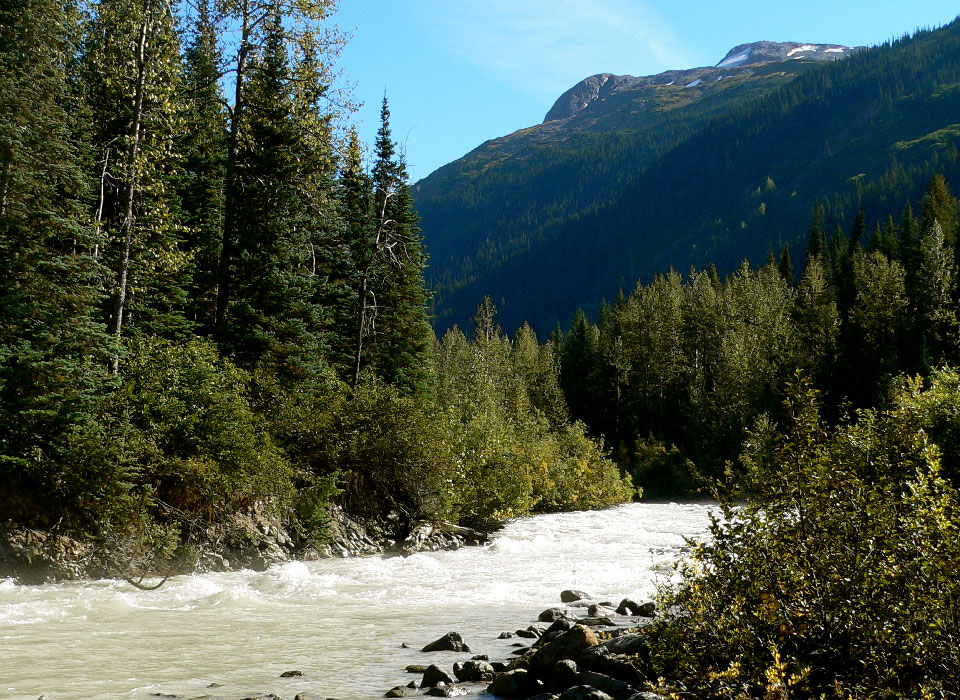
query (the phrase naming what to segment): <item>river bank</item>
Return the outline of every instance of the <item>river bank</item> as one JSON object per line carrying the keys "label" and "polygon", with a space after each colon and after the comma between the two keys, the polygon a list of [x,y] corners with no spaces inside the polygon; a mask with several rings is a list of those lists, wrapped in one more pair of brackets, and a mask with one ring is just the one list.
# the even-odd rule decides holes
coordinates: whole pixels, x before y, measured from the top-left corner
{"label": "river bank", "polygon": [[328,540],[319,544],[305,539],[282,517],[259,505],[254,505],[225,522],[209,526],[190,538],[176,554],[163,560],[159,566],[146,568],[133,561],[138,544],[131,539],[106,542],[79,539],[54,529],[36,530],[8,521],[0,523],[0,578],[10,578],[25,584],[53,583],[88,579],[121,578],[145,580],[172,576],[243,570],[264,571],[270,566],[287,562],[386,554],[410,555],[418,552],[449,550],[486,543],[490,534],[449,523],[422,522],[411,525],[398,522],[389,529],[354,519],[337,506],[331,507]]}

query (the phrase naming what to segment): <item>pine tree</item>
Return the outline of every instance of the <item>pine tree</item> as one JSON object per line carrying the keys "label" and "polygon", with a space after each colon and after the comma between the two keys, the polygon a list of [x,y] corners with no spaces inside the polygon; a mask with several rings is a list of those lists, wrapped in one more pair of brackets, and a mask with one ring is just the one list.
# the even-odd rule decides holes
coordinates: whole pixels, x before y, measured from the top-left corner
{"label": "pine tree", "polygon": [[104,271],[94,254],[100,243],[85,211],[86,183],[79,157],[83,149],[71,124],[75,106],[66,74],[75,51],[76,18],[69,13],[67,4],[43,0],[29,0],[0,7],[0,280],[0,446],[0,506],[6,517],[32,523],[45,516],[71,519],[80,491],[111,488],[95,468],[77,468],[77,441],[91,428],[105,387],[109,340],[97,316]]}
{"label": "pine tree", "polygon": [[927,186],[921,205],[921,213],[920,230],[922,235],[932,230],[935,222],[939,222],[945,243],[949,248],[954,248],[957,243],[958,211],[958,203],[951,193],[943,175],[938,173],[932,177]]}
{"label": "pine tree", "polygon": [[783,279],[791,286],[795,283],[794,270],[789,248],[789,244],[784,244],[778,262],[778,269]]}
{"label": "pine tree", "polygon": [[370,330],[370,320],[367,316],[372,253],[370,242],[375,239],[375,216],[373,210],[373,189],[371,179],[364,168],[362,150],[356,131],[352,129],[348,135],[347,145],[340,171],[338,197],[339,211],[345,226],[345,244],[349,265],[345,280],[352,295],[348,302],[348,313],[338,315],[335,319],[337,332],[334,346],[346,360],[347,376],[354,385],[359,381],[365,339]]}
{"label": "pine tree", "polygon": [[247,244],[242,241],[243,214],[245,198],[243,165],[239,159],[248,135],[250,118],[260,107],[250,94],[251,82],[257,80],[258,55],[267,51],[271,24],[270,17],[278,17],[288,39],[295,45],[304,37],[314,37],[313,43],[324,48],[317,60],[327,67],[335,59],[344,40],[335,27],[322,28],[335,6],[335,0],[304,0],[300,2],[286,2],[282,0],[236,0],[218,5],[221,11],[218,21],[235,27],[236,41],[232,43],[233,52],[230,62],[234,89],[228,112],[229,125],[224,184],[224,216],[220,258],[217,274],[217,295],[215,333],[223,343],[230,341],[228,317],[234,300],[234,286],[237,282],[235,259]]}
{"label": "pine tree", "polygon": [[184,126],[175,146],[182,159],[182,174],[178,189],[182,205],[182,220],[185,227],[185,247],[192,255],[193,276],[189,289],[187,315],[201,333],[208,335],[212,333],[215,317],[216,295],[216,273],[222,242],[226,145],[226,122],[219,85],[221,58],[216,29],[210,13],[209,0],[201,0],[192,29],[192,35],[184,53],[183,79],[179,96],[184,105]]}
{"label": "pine tree", "polygon": [[316,306],[323,309],[322,322],[317,331],[322,337],[329,363],[342,371],[350,367],[351,327],[356,304],[356,290],[351,283],[355,270],[347,220],[342,209],[338,181],[338,159],[335,151],[333,122],[336,114],[330,107],[331,67],[318,52],[320,38],[309,30],[296,37],[292,75],[292,118],[300,135],[296,185],[300,207],[300,224],[306,232],[305,242],[310,252],[310,273],[314,296],[311,301]]}
{"label": "pine tree", "polygon": [[866,215],[862,206],[860,208],[854,220],[850,238],[850,247],[852,248],[862,246],[866,233]]}
{"label": "pine tree", "polygon": [[814,208],[812,218],[813,219],[808,237],[807,260],[815,256],[820,258],[825,261],[827,260],[828,251],[825,232],[823,228],[824,210],[823,205],[819,205]]}
{"label": "pine tree", "polygon": [[840,317],[827,274],[818,256],[809,259],[797,289],[796,307],[794,313],[796,330],[801,349],[798,354],[799,364],[815,382],[816,386],[822,387],[826,391],[832,391],[831,373],[836,363],[840,322]]}
{"label": "pine tree", "polygon": [[381,109],[381,124],[375,144],[375,161],[371,175],[375,221],[370,227],[372,236],[362,253],[363,267],[358,314],[356,366],[355,382],[363,363],[364,343],[366,337],[366,363],[379,377],[409,393],[419,393],[429,389],[430,373],[424,361],[431,335],[426,312],[427,295],[423,279],[426,258],[402,159],[398,158],[391,134],[389,106],[385,97]]}
{"label": "pine tree", "polygon": [[914,302],[917,312],[914,333],[926,339],[928,357],[925,366],[917,369],[928,370],[930,363],[939,363],[946,359],[948,351],[955,346],[957,334],[957,315],[953,301],[956,283],[955,276],[955,262],[953,252],[948,245],[938,217],[934,217],[930,230],[924,232],[920,240],[918,282]]}
{"label": "pine tree", "polygon": [[320,373],[325,347],[323,342],[324,310],[318,303],[317,288],[322,279],[316,273],[311,211],[301,202],[302,162],[305,151],[305,133],[293,116],[294,102],[284,26],[278,9],[274,8],[264,23],[265,39],[263,53],[250,66],[252,76],[245,95],[251,110],[247,118],[246,137],[236,156],[239,174],[236,183],[244,194],[243,202],[234,202],[236,221],[231,265],[232,297],[220,340],[246,368],[264,361],[286,379],[299,380]]}
{"label": "pine tree", "polygon": [[909,201],[904,208],[901,221],[899,245],[900,251],[900,260],[905,273],[906,293],[912,299],[916,299],[918,295],[920,252],[920,231],[919,222],[915,217]]}
{"label": "pine tree", "polygon": [[588,320],[584,312],[578,308],[569,332],[564,335],[563,344],[560,350],[560,385],[563,390],[572,418],[579,420],[591,420],[594,403],[592,398],[595,387],[599,342],[597,329]]}

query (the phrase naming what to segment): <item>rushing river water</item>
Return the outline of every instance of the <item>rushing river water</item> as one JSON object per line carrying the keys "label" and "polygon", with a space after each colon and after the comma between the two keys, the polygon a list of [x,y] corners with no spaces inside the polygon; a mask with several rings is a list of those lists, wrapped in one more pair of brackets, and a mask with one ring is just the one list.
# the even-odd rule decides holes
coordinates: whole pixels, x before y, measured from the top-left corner
{"label": "rushing river water", "polygon": [[[322,697],[346,700],[381,697],[387,689],[415,678],[402,671],[407,664],[437,663],[446,668],[470,655],[447,653],[423,654],[419,648],[449,631],[458,630],[475,653],[486,653],[495,660],[507,657],[512,640],[496,640],[498,634],[532,624],[541,610],[559,604],[559,592],[567,587],[587,591],[598,600],[649,599],[682,552],[685,537],[702,537],[708,524],[709,505],[640,503],[602,511],[531,517],[510,522],[487,546],[404,557],[370,557],[277,565],[264,572],[245,571],[176,577],[154,592],[136,590],[124,582],[110,581],[21,586],[0,578],[0,697],[37,699],[42,692],[54,700],[73,698],[147,698],[161,694],[193,697],[242,698],[258,693],[275,693],[286,700],[305,690]],[[281,672],[301,670],[303,677],[280,679]]]}

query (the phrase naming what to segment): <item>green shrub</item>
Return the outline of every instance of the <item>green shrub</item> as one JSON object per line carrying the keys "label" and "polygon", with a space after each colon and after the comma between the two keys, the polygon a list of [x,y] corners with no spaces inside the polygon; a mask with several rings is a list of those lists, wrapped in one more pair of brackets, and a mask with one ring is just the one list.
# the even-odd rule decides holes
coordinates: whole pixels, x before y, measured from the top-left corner
{"label": "green shrub", "polygon": [[792,422],[774,441],[772,451],[753,455],[754,463],[764,477],[765,493],[741,508],[725,507],[723,520],[714,522],[711,541],[697,548],[693,561],[682,568],[682,584],[664,593],[667,614],[650,634],[656,671],[670,681],[683,683],[697,698],[938,697],[956,690],[955,678],[960,677],[960,580],[955,576],[960,555],[960,499],[954,487],[941,476],[939,448],[915,424],[916,415],[938,414],[953,397],[935,382],[928,392],[902,392],[895,400],[896,409],[885,413],[865,411],[829,436],[818,415],[815,392],[801,382],[785,405]]}
{"label": "green shrub", "polygon": [[322,443],[319,447],[325,473],[339,472],[342,476],[343,498],[348,510],[372,517],[383,517],[394,511],[405,515],[411,520],[443,517],[446,463],[443,446],[444,436],[440,422],[434,416],[430,402],[412,397],[368,374],[351,393],[337,394],[327,406],[324,414],[317,417],[324,426]]}
{"label": "green shrub", "polygon": [[123,367],[121,388],[108,400],[103,421],[111,448],[126,467],[130,480],[129,491],[148,497],[158,518],[174,517],[189,521],[212,521],[228,512],[262,499],[288,500],[292,495],[290,463],[273,443],[251,406],[248,397],[249,375],[220,356],[212,343],[195,339],[179,346],[157,338],[144,338],[134,343]]}

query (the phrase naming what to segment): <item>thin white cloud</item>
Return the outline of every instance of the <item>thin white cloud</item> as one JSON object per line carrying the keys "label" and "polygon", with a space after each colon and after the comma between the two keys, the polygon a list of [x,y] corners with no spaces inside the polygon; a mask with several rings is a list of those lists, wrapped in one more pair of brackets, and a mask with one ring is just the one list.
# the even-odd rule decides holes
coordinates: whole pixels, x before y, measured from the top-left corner
{"label": "thin white cloud", "polygon": [[435,29],[438,39],[466,60],[516,86],[527,90],[556,95],[586,76],[600,72],[609,72],[641,75],[689,65],[689,58],[668,26],[649,5],[636,0],[424,0],[418,3],[424,21]]}

